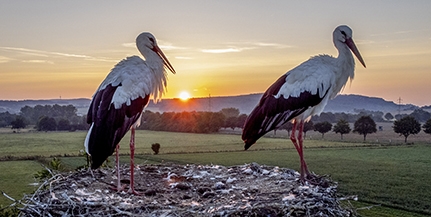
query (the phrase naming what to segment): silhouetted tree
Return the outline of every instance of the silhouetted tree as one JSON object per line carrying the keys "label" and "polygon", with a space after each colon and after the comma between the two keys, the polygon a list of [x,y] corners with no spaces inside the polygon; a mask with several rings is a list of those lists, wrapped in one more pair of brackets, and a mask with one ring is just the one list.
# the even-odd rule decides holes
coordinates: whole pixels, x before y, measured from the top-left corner
{"label": "silhouetted tree", "polygon": [[231,128],[233,131],[237,125],[237,117],[226,117],[225,120],[225,122],[223,126],[225,128]]}
{"label": "silhouetted tree", "polygon": [[332,124],[326,121],[325,122],[321,122],[314,124],[314,130],[317,131],[322,134],[322,138],[324,138],[324,134],[328,132],[332,129]]}
{"label": "silhouetted tree", "polygon": [[364,142],[366,139],[367,134],[369,134],[377,132],[376,124],[374,120],[369,116],[361,116],[354,124],[354,128],[353,132],[359,133],[359,134],[364,136]]}
{"label": "silhouetted tree", "polygon": [[336,119],[334,114],[330,112],[322,112],[319,116],[319,121],[322,122],[326,121],[331,123],[335,122]]}
{"label": "silhouetted tree", "polygon": [[[196,114],[196,119],[197,121],[195,131],[197,133],[207,133],[211,132],[210,128],[212,127],[212,114],[211,116],[210,112],[199,112],[197,113]],[[222,126],[223,124],[224,120],[221,124]]]}
{"label": "silhouetted tree", "polygon": [[404,117],[409,116],[406,114],[396,114],[395,117],[396,120],[399,120]]}
{"label": "silhouetted tree", "polygon": [[428,134],[431,134],[431,119],[428,119],[424,125],[422,127],[424,132]]}
{"label": "silhouetted tree", "polygon": [[394,119],[394,117],[391,113],[387,112],[389,113],[386,113],[384,117],[386,120],[390,120]]}
{"label": "silhouetted tree", "polygon": [[71,130],[71,126],[69,120],[65,119],[60,119],[57,124],[57,130],[64,131],[66,131]]}
{"label": "silhouetted tree", "polygon": [[57,125],[55,119],[50,117],[44,116],[42,117],[41,117],[37,124],[37,130],[40,131],[55,131],[57,127]]}
{"label": "silhouetted tree", "polygon": [[428,112],[422,109],[415,109],[409,116],[413,117],[414,118],[418,121],[421,122],[425,122],[429,119],[431,118],[431,114]]}
{"label": "silhouetted tree", "polygon": [[178,113],[174,112],[165,112],[161,114],[157,112],[145,111],[142,115],[141,121],[141,125],[140,129],[163,131],[183,132],[204,133],[208,133],[217,132],[221,128],[225,126],[225,116],[220,112],[182,112]]}
{"label": "silhouetted tree", "polygon": [[314,125],[312,121],[311,120],[309,121],[304,123],[304,127],[303,130],[304,134],[304,138],[306,137],[306,133],[309,131],[314,129]]}
{"label": "silhouetted tree", "polygon": [[235,108],[224,108],[220,110],[220,113],[224,115],[225,119],[225,122],[223,126],[225,128],[231,128],[233,131],[237,125],[237,120],[240,114],[239,109]]}
{"label": "silhouetted tree", "polygon": [[15,120],[16,119],[16,115],[15,114],[11,114],[8,112],[2,112],[4,113],[0,113],[0,127],[5,127],[11,125],[11,122]]}
{"label": "silhouetted tree", "polygon": [[33,107],[27,106],[22,107],[20,111],[20,115],[24,117],[30,124],[37,124],[41,117],[46,116],[54,118],[56,120],[65,119],[70,121],[71,123],[76,124],[74,120],[79,120],[79,118],[76,114],[77,110],[73,105],[69,105],[61,106],[57,104],[53,105],[37,105]]}
{"label": "silhouetted tree", "polygon": [[410,116],[407,116],[403,118],[394,122],[394,127],[393,125],[394,132],[404,136],[405,138],[405,142],[407,142],[407,139],[409,135],[419,134],[417,133],[419,133],[421,129],[421,125],[420,124],[414,117]]}
{"label": "silhouetted tree", "polygon": [[237,119],[236,126],[236,127],[241,128],[243,128],[245,122],[248,116],[245,114],[240,114]]}
{"label": "silhouetted tree", "polygon": [[346,134],[350,133],[351,129],[348,122],[346,120],[342,119],[341,118],[333,128],[333,132],[338,133],[342,134],[341,135],[341,140],[343,140],[343,135]]}
{"label": "silhouetted tree", "polygon": [[291,121],[290,121],[286,123],[279,128],[280,129],[284,129],[288,132],[288,136],[290,136],[290,134],[293,128],[293,125]]}
{"label": "silhouetted tree", "polygon": [[229,108],[224,108],[220,110],[220,114],[221,112],[226,118],[233,117],[238,117],[240,113],[239,109],[235,108],[231,108],[233,107]]}
{"label": "silhouetted tree", "polygon": [[16,116],[15,120],[11,122],[12,127],[10,128],[15,129],[19,130],[26,127],[25,119],[21,116]]}

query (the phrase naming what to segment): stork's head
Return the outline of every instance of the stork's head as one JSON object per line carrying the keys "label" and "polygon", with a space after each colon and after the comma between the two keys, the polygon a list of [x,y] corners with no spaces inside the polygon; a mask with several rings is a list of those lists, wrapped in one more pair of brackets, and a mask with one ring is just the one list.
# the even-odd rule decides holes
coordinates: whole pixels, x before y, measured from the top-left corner
{"label": "stork's head", "polygon": [[341,43],[346,44],[349,48],[355,55],[364,67],[366,67],[365,63],[361,55],[354,42],[352,38],[352,33],[353,35],[351,28],[345,25],[340,25],[334,30],[333,35],[334,45],[337,47],[339,43]]}
{"label": "stork's head", "polygon": [[162,60],[166,68],[167,68],[174,74],[176,73],[174,69],[162,51],[158,46],[155,38],[151,33],[147,32],[142,32],[136,39],[136,44],[138,49],[145,58],[145,52],[149,50],[156,53]]}

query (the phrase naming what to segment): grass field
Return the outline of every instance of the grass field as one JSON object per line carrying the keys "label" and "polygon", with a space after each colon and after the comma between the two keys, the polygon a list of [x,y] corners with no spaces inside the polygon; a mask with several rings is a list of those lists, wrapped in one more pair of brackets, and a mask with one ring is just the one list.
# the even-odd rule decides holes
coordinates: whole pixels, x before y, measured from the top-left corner
{"label": "grass field", "polygon": [[[424,216],[431,213],[431,184],[429,180],[431,176],[431,145],[429,145],[427,135],[417,135],[410,138],[415,144],[406,145],[397,141],[398,135],[380,131],[374,135],[372,134],[367,137],[370,141],[362,143],[362,137],[358,135],[345,135],[345,141],[339,141],[339,135],[328,133],[323,141],[320,135],[313,132],[307,133],[305,156],[311,170],[319,174],[329,174],[335,181],[339,182],[339,193],[346,195],[358,195],[360,201],[355,203],[355,207],[359,207],[382,204],[369,210],[365,209],[357,211],[363,216]],[[172,162],[181,163],[234,165],[252,162],[291,168],[298,170],[299,160],[295,148],[284,138],[279,138],[286,132],[277,132],[277,136],[270,135],[262,139],[248,151],[243,151],[243,146],[239,136],[234,132],[230,134],[195,134],[141,131],[137,131],[137,163],[148,163]],[[39,156],[45,157],[56,156],[78,156],[85,136],[85,132],[57,132],[53,133],[0,133],[0,159],[5,160],[0,162],[0,189],[17,198],[21,198],[23,193],[31,193],[35,187],[28,184],[34,182],[32,175],[37,171],[43,169],[39,162],[30,160],[18,160]],[[85,164],[85,157],[61,157],[65,169],[72,169]],[[157,142],[161,144],[160,155],[152,155],[151,144]],[[121,153],[128,154],[128,136],[122,143]],[[0,204],[6,205],[11,202],[0,196]],[[121,162],[128,163],[128,155],[124,155]],[[396,136],[391,142],[381,142],[390,140],[391,136]],[[17,157],[18,161],[8,161]],[[378,143],[375,138],[381,138]]]}

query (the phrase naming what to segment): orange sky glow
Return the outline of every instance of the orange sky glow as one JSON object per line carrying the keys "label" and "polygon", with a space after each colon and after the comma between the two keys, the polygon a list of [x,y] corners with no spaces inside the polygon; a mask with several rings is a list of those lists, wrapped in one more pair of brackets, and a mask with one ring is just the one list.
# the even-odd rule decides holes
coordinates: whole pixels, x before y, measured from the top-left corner
{"label": "orange sky glow", "polygon": [[178,98],[181,92],[186,91],[193,97],[238,95],[264,92],[279,76],[314,55],[326,53],[336,56],[337,52],[332,43],[332,32],[338,24],[348,24],[353,30],[353,37],[367,65],[366,70],[357,62],[355,78],[351,84],[347,84],[342,93],[380,97],[393,102],[401,97],[404,103],[412,103],[420,106],[431,105],[431,22],[431,1],[381,1],[341,2],[337,1],[319,2],[301,2],[279,1],[270,2],[226,1],[209,2],[193,1],[134,2],[130,3],[108,1],[103,5],[88,1],[56,2],[44,0],[35,2],[3,1],[0,10],[0,100],[90,98],[112,67],[123,58],[139,54],[134,44],[135,36],[144,31],[153,32],[159,45],[177,72],[174,76],[169,72],[168,90],[164,98]]}

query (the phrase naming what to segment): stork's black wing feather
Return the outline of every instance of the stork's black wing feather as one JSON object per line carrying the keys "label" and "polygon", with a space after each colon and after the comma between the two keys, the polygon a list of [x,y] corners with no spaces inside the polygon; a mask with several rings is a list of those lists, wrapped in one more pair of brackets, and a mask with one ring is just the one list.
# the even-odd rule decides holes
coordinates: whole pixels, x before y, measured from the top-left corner
{"label": "stork's black wing feather", "polygon": [[88,143],[88,150],[91,157],[92,165],[90,166],[94,169],[97,168],[114,152],[117,145],[131,127],[139,118],[143,109],[149,100],[149,94],[143,98],[139,97],[131,101],[130,105],[122,104],[121,108],[115,108],[111,101],[118,86],[113,86],[110,84],[105,88],[97,92],[93,98],[87,116],[87,122],[92,125],[92,127]]}
{"label": "stork's black wing feather", "polygon": [[327,93],[327,92],[321,97],[318,90],[314,95],[308,91],[301,92],[299,96],[295,97],[291,96],[287,98],[281,97],[275,98],[281,87],[286,81],[286,75],[283,75],[272,85],[268,89],[263,95],[259,103],[250,114],[247,119],[243,128],[242,138],[245,143],[245,148],[246,150],[257,141],[257,140],[268,132],[278,128],[302,113],[309,108],[320,103]]}

